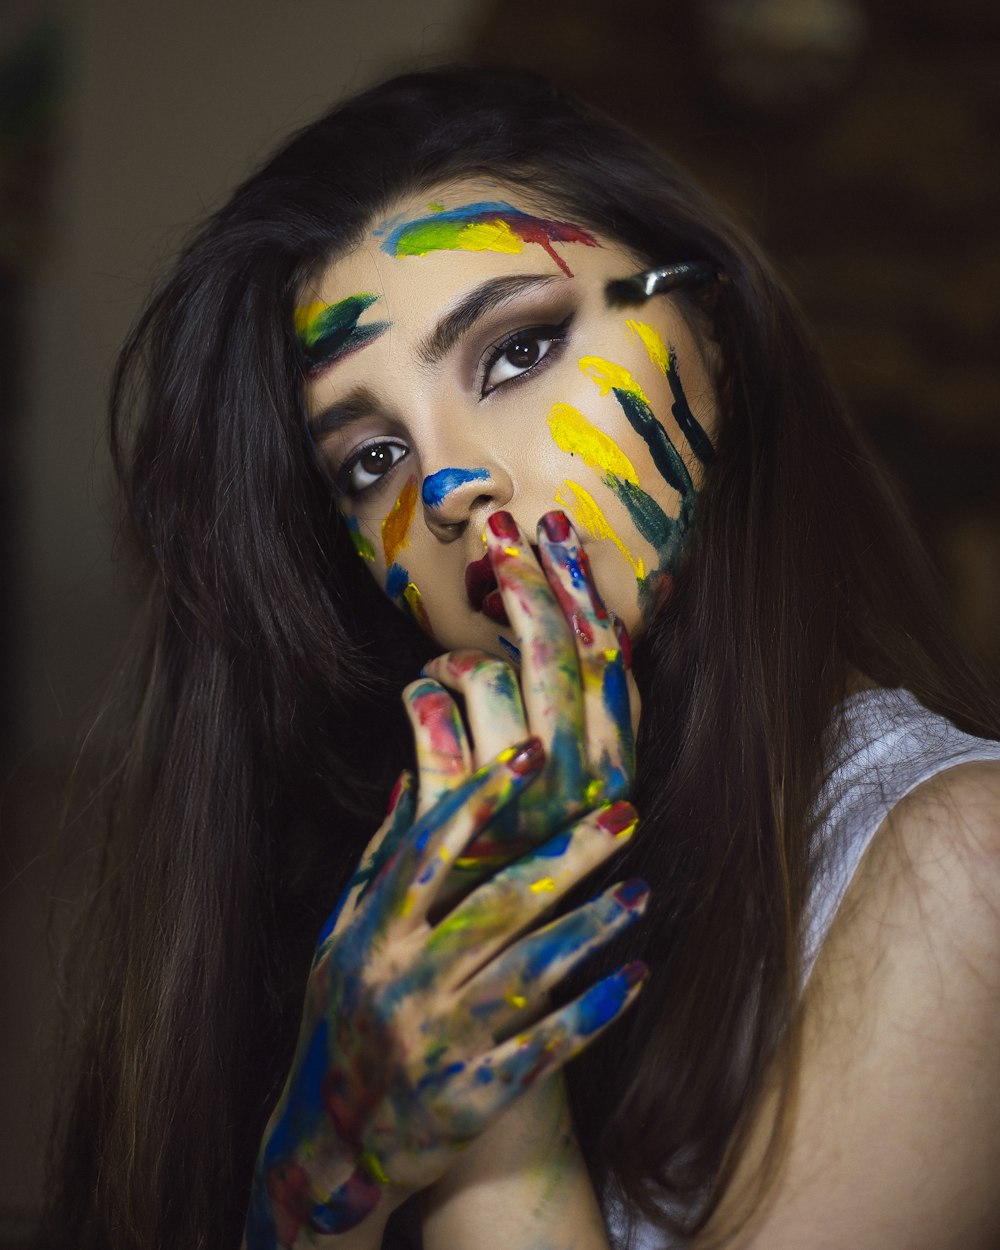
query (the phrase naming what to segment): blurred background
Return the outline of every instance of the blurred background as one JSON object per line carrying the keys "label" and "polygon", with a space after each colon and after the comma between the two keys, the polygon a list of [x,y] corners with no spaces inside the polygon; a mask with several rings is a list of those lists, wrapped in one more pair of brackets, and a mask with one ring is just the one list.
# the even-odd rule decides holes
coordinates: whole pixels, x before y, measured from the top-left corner
{"label": "blurred background", "polygon": [[701,0],[542,0],[528,8],[519,0],[187,0],[158,5],[122,0],[0,0],[0,745],[0,1125],[0,1250],[23,1245],[30,1234],[49,1115],[59,1096],[52,1059],[54,999],[47,927],[53,903],[73,896],[74,856],[52,851],[62,796],[82,734],[102,732],[94,717],[103,683],[128,632],[134,602],[129,573],[115,558],[115,512],[104,445],[104,404],[112,359],[154,278],[170,261],[184,235],[286,134],[342,96],[395,72],[459,59],[538,68],[658,140],[760,237],[811,317],[838,381],[896,474],[973,648],[1000,675],[1000,6],[989,0]]}

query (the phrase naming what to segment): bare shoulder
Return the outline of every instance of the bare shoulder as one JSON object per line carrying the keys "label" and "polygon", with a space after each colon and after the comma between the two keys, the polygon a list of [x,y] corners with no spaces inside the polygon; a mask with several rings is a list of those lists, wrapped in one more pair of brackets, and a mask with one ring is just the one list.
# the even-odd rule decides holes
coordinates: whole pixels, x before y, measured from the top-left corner
{"label": "bare shoulder", "polygon": [[971,856],[973,862],[983,855],[987,869],[1000,855],[1000,759],[965,763],[940,772],[915,789],[898,804],[887,820],[887,828],[902,834],[908,846],[916,853],[924,845]]}
{"label": "bare shoulder", "polygon": [[[735,1247],[865,1249],[904,1245],[915,1250],[990,1250],[1000,1244],[1000,1193],[996,1185],[996,1159],[1000,1157],[1000,762],[954,766],[919,786],[891,811],[861,864],[824,947],[803,1000],[801,1064],[785,1152],[770,1197],[747,1228],[723,1245]],[[742,1172],[746,1178],[766,1139],[767,1115],[761,1115]]]}

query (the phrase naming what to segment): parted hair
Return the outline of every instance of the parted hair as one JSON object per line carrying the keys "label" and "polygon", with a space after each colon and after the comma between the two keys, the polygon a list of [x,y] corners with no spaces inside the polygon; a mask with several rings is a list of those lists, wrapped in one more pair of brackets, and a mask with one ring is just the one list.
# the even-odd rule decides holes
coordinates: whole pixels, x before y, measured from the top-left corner
{"label": "parted hair", "polygon": [[292,138],[196,233],[127,340],[112,383],[111,438],[132,552],[147,591],[144,612],[109,704],[121,728],[104,765],[100,868],[70,969],[72,1082],[61,1097],[44,1240],[47,1250],[214,1250],[239,1244],[256,1147],[291,1060],[312,942],[381,816],[390,785],[410,751],[398,693],[433,647],[384,599],[354,553],[304,429],[303,372],[292,323],[296,291],[400,197],[450,179],[484,175],[629,248],[641,265],[706,259],[725,276],[686,307],[713,340],[719,417],[716,447],[673,593],[636,645],[635,669],[643,700],[635,795],[642,826],[608,873],[649,879],[654,897],[645,919],[622,943],[653,970],[636,1008],[568,1071],[576,1124],[598,1193],[689,1231],[709,1218],[771,1064],[794,1086],[802,913],[817,864],[812,832],[837,710],[853,674],[905,688],[968,731],[998,737],[1000,713],[957,646],[927,562],[844,407],[788,293],[752,243],[682,171],[621,125],[523,72],[457,69],[405,75],[349,100]]}

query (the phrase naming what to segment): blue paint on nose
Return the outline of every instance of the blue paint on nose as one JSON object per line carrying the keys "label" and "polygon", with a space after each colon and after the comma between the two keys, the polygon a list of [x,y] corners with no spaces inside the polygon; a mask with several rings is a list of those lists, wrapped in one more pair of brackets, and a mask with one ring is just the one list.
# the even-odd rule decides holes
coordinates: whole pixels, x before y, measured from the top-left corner
{"label": "blue paint on nose", "polygon": [[422,488],[422,500],[427,507],[438,507],[450,493],[460,486],[472,481],[484,480],[489,477],[489,471],[481,468],[469,470],[449,468],[438,471],[425,479]]}

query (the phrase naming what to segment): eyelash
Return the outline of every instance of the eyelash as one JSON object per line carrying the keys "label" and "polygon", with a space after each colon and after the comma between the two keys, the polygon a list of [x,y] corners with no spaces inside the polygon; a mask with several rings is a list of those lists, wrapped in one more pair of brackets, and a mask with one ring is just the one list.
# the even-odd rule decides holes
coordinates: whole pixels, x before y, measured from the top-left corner
{"label": "eyelash", "polygon": [[[503,387],[518,383],[555,360],[568,338],[568,332],[573,318],[571,313],[560,324],[523,327],[512,332],[490,348],[481,371],[480,398],[485,399]],[[334,474],[334,485],[338,493],[349,498],[357,499],[379,486],[409,451],[402,443],[380,438],[365,444],[354,451]],[[547,350],[536,362],[523,368],[521,372],[487,387],[487,382],[494,367],[512,347],[524,340],[548,344]],[[351,485],[351,475],[366,453],[381,447],[402,451],[401,455],[394,459],[386,471],[371,482],[359,487]]]}
{"label": "eyelash", "polygon": [[[539,325],[519,328],[506,336],[491,348],[482,369],[479,398],[484,399],[502,387],[521,381],[553,361],[567,341],[572,317],[571,313],[558,325]],[[523,341],[544,342],[549,344],[547,351],[536,363],[525,367],[522,371],[487,388],[487,382],[494,367],[512,347]]]}

